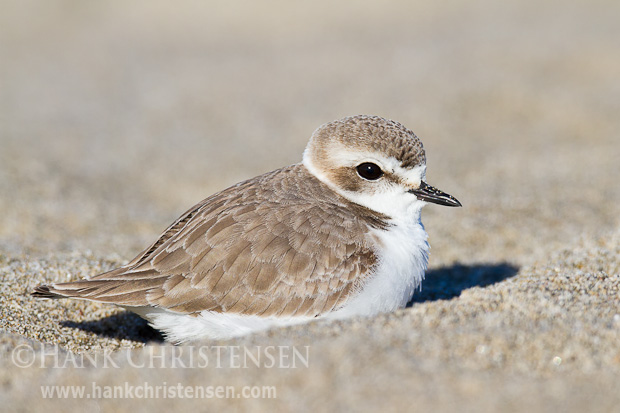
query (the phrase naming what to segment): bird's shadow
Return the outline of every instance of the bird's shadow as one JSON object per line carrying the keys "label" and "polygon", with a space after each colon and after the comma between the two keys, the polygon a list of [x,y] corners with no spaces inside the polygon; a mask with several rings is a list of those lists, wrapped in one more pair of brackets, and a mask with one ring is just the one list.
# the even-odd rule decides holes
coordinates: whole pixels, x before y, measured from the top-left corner
{"label": "bird's shadow", "polygon": [[128,311],[123,312],[96,320],[79,322],[73,321],[64,321],[60,323],[63,327],[79,329],[103,337],[118,339],[125,339],[145,343],[160,343],[164,342],[164,337],[160,332],[152,328],[147,321],[136,314]]}
{"label": "bird's shadow", "polygon": [[412,299],[407,305],[408,308],[415,304],[439,300],[447,300],[459,296],[465,290],[474,287],[483,287],[491,285],[512,277],[516,275],[518,271],[518,267],[508,263],[481,264],[465,265],[457,263],[453,265],[429,270],[426,274],[423,282],[421,291],[416,291]]}
{"label": "bird's shadow", "polygon": [[[484,264],[468,265],[456,264],[427,271],[421,292],[416,290],[413,299],[407,304],[408,308],[415,304],[458,297],[464,290],[474,287],[483,287],[497,283],[516,275],[518,268],[508,263],[498,263],[496,264]],[[104,337],[118,339],[126,339],[142,343],[157,342],[163,342],[164,338],[160,332],[150,327],[146,321],[132,312],[127,311],[97,320],[77,322],[73,321],[64,321],[60,324],[65,327],[78,329]]]}

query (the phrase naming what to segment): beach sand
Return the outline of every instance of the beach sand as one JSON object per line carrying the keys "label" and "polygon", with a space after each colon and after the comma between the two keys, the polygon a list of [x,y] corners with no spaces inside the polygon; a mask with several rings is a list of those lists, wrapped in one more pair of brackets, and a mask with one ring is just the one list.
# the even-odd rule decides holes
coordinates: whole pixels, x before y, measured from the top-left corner
{"label": "beach sand", "polygon": [[[0,2],[0,338],[0,399],[6,411],[155,411],[177,409],[256,411],[441,411],[620,411],[620,118],[619,3],[602,1],[570,3],[483,0],[425,4],[405,2],[317,2],[297,4],[281,1],[174,5],[159,1],[87,3],[60,1]],[[140,318],[115,306],[69,300],[34,300],[28,293],[40,283],[76,280],[120,266],[153,241],[163,229],[189,207],[218,190],[261,173],[298,161],[311,132],[323,122],[359,113],[382,115],[402,122],[420,136],[427,150],[428,182],[460,199],[464,208],[425,207],[422,215],[432,249],[426,280],[408,308],[380,316],[278,329],[238,339],[173,347]],[[41,385],[93,385],[276,386],[277,398],[190,399],[92,398],[43,399]],[[241,349],[279,348],[308,351],[307,365],[238,366],[232,354]],[[222,345],[221,365],[197,366],[192,353]],[[115,365],[78,368],[67,359],[106,354]],[[166,363],[165,368],[146,368],[154,360]]]}

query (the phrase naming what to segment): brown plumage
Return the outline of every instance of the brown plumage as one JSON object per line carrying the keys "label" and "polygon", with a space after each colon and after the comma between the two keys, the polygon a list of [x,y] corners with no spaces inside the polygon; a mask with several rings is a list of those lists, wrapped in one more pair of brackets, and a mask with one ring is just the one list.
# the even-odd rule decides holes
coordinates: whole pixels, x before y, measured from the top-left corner
{"label": "brown plumage", "polygon": [[359,288],[377,261],[372,240],[361,235],[374,228],[387,228],[387,217],[350,201],[330,190],[301,164],[295,164],[235,185],[204,200],[186,212],[161,235],[158,240],[125,266],[86,280],[37,287],[32,295],[43,298],[78,298],[133,307],[151,306],[165,308],[179,313],[195,315],[204,310],[265,316],[317,316],[341,307],[348,296]]}

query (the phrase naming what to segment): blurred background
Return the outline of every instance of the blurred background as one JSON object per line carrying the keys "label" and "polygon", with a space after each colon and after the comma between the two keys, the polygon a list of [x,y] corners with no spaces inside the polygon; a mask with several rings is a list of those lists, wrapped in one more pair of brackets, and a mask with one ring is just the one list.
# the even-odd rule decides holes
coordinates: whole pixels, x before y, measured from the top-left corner
{"label": "blurred background", "polygon": [[1,0],[0,5],[0,252],[8,255],[84,251],[130,259],[183,211],[217,190],[272,169],[297,162],[312,131],[321,124],[351,114],[375,114],[400,121],[421,137],[427,150],[429,182],[461,200],[465,207],[458,210],[428,206],[422,215],[433,244],[431,267],[457,262],[512,262],[521,265],[579,235],[603,232],[618,225],[620,160],[620,23],[620,3],[613,1],[529,1],[452,0],[440,2],[374,1],[131,1],[82,2],[78,1]]}
{"label": "blurred background", "polygon": [[[15,410],[55,406],[36,402],[36,384],[118,383],[122,380],[194,384],[277,384],[280,405],[310,411],[390,408],[395,411],[461,411],[473,399],[486,411],[618,411],[618,257],[620,210],[620,1],[607,0],[284,1],[0,0],[0,383],[0,398]],[[143,325],[113,306],[76,301],[34,301],[28,294],[35,284],[94,275],[132,258],[185,210],[211,194],[242,180],[298,161],[313,130],[325,122],[355,114],[374,114],[400,121],[421,137],[427,152],[429,183],[459,198],[464,208],[425,207],[422,216],[432,247],[427,279],[410,309],[372,318],[325,325],[318,323],[251,336],[233,343],[312,344],[311,369],[274,369],[74,369],[20,369],[5,356],[23,340],[54,343],[75,352],[138,347],[149,339]],[[144,411],[144,400],[93,400],[93,407],[121,411]],[[249,399],[222,400],[223,408],[254,406]],[[179,409],[182,400],[157,400],[157,408]]]}

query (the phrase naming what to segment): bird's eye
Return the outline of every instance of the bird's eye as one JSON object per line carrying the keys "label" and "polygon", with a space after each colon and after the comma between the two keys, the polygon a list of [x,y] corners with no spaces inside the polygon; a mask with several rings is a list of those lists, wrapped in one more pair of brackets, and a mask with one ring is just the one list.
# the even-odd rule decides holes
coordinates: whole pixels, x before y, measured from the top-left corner
{"label": "bird's eye", "polygon": [[373,163],[367,162],[357,165],[357,173],[363,178],[369,180],[375,180],[379,178],[383,175],[383,172],[379,166]]}

